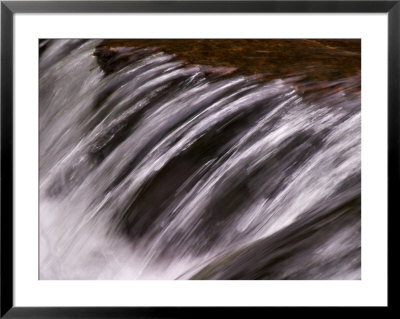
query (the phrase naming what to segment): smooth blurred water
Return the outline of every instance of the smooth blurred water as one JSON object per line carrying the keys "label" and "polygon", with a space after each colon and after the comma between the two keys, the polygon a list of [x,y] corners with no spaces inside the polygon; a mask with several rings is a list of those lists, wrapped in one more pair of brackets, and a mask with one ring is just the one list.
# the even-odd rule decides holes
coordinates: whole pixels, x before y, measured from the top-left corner
{"label": "smooth blurred water", "polygon": [[54,40],[48,44],[40,59],[40,279],[187,279],[193,277],[197,279],[360,279],[360,223],[361,114],[359,93],[346,94],[342,91],[324,94],[310,102],[298,94],[293,84],[282,78],[265,84],[252,77],[238,76],[209,77],[200,66],[186,66],[170,54],[147,52],[122,69],[105,76],[92,53],[99,41]]}

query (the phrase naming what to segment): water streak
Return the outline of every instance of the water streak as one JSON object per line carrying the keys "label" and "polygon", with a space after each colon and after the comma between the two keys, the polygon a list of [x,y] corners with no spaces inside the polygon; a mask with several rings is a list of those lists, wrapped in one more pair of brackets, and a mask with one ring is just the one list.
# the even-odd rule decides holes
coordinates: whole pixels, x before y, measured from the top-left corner
{"label": "water streak", "polygon": [[55,40],[48,43],[40,59],[40,279],[360,279],[360,169],[361,165],[360,98],[359,93],[344,94],[340,91],[322,95],[311,102],[299,94],[291,82],[282,78],[263,83],[255,77],[232,75],[210,76],[202,67],[186,65],[169,54],[145,50],[122,69],[105,74],[93,53],[98,41]]}

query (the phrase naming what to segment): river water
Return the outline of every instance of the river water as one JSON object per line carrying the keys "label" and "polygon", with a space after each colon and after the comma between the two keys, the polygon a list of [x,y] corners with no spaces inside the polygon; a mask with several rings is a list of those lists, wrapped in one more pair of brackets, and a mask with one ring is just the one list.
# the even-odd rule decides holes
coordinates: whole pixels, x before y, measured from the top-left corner
{"label": "river water", "polygon": [[282,77],[269,81],[259,81],[258,77],[236,74],[215,76],[201,66],[184,63],[171,54],[144,49],[138,50],[124,67],[106,75],[93,52],[100,41],[56,40],[47,43],[40,60],[40,279],[361,279],[361,170],[361,121],[360,92],[333,90],[309,99],[299,93],[293,82]]}

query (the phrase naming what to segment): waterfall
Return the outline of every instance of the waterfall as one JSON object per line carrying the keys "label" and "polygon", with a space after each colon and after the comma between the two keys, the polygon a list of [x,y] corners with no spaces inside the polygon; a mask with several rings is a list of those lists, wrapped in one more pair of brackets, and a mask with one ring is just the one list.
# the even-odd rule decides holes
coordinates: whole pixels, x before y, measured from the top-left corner
{"label": "waterfall", "polygon": [[40,151],[40,279],[361,279],[361,112],[359,92],[334,91],[309,99],[302,95],[293,82],[285,77],[263,82],[253,75],[212,73],[212,67],[189,64],[170,54],[150,49],[122,49],[114,59],[129,57],[129,62],[112,72],[105,72],[94,52],[100,41],[50,40],[40,56]]}

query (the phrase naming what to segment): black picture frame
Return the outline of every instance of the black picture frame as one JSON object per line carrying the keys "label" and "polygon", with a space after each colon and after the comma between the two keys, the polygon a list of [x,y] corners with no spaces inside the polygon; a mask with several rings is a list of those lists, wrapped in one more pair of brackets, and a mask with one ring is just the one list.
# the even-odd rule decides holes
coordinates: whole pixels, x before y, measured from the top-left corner
{"label": "black picture frame", "polygon": [[[189,307],[83,307],[36,307],[32,308],[14,307],[13,300],[13,103],[13,21],[15,13],[119,13],[124,12],[191,13],[206,13],[239,12],[254,13],[259,12],[282,13],[388,13],[388,21],[388,127],[388,219],[399,212],[398,205],[400,149],[400,106],[400,0],[395,1],[1,1],[1,283],[1,317],[11,318],[181,318],[240,315],[250,318],[261,315],[282,315],[282,311],[290,310],[301,316],[311,311],[310,307],[292,307],[283,309],[278,307],[227,308],[223,307],[214,308],[204,307],[197,308]],[[390,294],[387,307],[376,307],[373,312],[390,310],[392,304]],[[333,316],[344,308],[336,307],[328,309]],[[311,310],[319,312],[327,312],[327,307],[318,307]],[[391,236],[393,232],[389,232],[389,252],[392,244]],[[363,308],[371,314],[372,308]]]}

